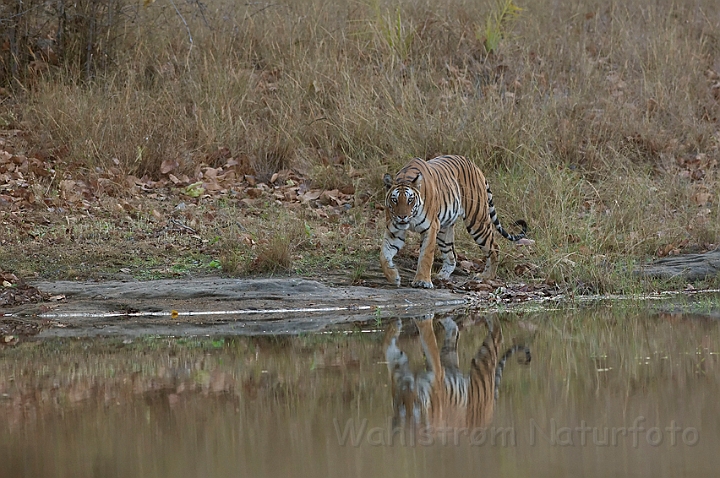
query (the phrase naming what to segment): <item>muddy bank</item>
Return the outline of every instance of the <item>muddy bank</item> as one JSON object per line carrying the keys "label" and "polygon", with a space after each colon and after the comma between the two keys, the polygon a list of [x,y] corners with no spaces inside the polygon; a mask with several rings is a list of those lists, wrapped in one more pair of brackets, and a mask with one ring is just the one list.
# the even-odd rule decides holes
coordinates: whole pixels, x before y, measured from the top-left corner
{"label": "muddy bank", "polygon": [[391,316],[416,316],[431,312],[441,312],[464,306],[468,302],[466,296],[445,290],[430,290],[357,287],[331,287],[316,281],[300,279],[255,279],[249,280],[214,278],[186,280],[79,282],[37,282],[33,285],[56,300],[2,310],[9,320],[29,322],[41,321],[42,327],[37,337],[114,335],[134,336],[151,334],[170,335],[234,334],[249,335],[276,334],[294,334],[320,331],[336,324],[363,322]]}

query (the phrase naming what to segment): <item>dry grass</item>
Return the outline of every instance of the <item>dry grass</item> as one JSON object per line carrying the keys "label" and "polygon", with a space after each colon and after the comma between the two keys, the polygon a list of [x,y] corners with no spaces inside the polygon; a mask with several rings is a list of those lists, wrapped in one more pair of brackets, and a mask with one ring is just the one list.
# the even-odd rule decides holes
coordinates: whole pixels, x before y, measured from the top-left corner
{"label": "dry grass", "polygon": [[[704,0],[685,5],[670,0],[627,2],[515,2],[524,9],[507,28],[496,52],[488,54],[482,33],[493,10],[493,2],[454,0],[439,4],[388,0],[367,2],[303,0],[285,3],[239,5],[213,0],[201,14],[194,6],[185,6],[182,18],[160,1],[140,9],[114,45],[110,62],[96,65],[90,81],[86,69],[61,60],[27,79],[14,99],[19,107],[10,122],[32,131],[34,143],[61,158],[68,170],[118,167],[130,174],[160,177],[160,165],[164,159],[177,159],[180,171],[191,173],[202,164],[215,165],[219,147],[246,161],[260,181],[282,168],[296,168],[328,188],[354,184],[358,197],[377,198],[382,172],[395,170],[411,157],[451,153],[469,155],[485,171],[496,194],[501,219],[527,218],[537,245],[528,258],[538,266],[538,276],[596,290],[627,289],[627,265],[684,244],[700,250],[718,242],[720,230],[720,188],[718,184],[720,93],[720,3]],[[294,240],[277,236],[255,260],[285,268],[290,265]],[[512,252],[502,266],[512,272]]]}

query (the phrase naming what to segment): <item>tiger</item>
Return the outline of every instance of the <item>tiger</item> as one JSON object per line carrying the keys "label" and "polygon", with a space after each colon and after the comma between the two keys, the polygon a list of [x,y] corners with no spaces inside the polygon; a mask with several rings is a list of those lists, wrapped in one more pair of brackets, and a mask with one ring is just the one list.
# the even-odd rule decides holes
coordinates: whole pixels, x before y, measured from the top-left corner
{"label": "tiger", "polygon": [[439,350],[433,327],[434,315],[430,315],[420,320],[415,320],[427,365],[427,371],[414,374],[410,371],[407,355],[396,345],[402,325],[400,319],[390,323],[384,338],[385,357],[390,377],[393,406],[392,424],[394,428],[402,428],[408,425],[434,430],[446,427],[464,428],[468,429],[487,426],[492,420],[503,372],[507,359],[518,351],[524,351],[518,362],[528,364],[531,360],[531,351],[526,345],[516,344],[509,348],[500,356],[499,352],[502,341],[502,332],[498,319],[485,319],[488,329],[487,335],[471,362],[469,375],[464,374],[459,368],[457,346],[460,331],[452,317],[445,317],[441,322],[444,329],[444,342]]}
{"label": "tiger", "polygon": [[461,217],[464,221],[468,232],[487,255],[484,271],[479,277],[485,279],[495,279],[497,271],[498,244],[494,240],[493,228],[508,240],[522,244],[531,244],[535,242],[526,238],[527,224],[524,220],[518,220],[513,224],[522,228],[519,234],[510,234],[502,227],[496,213],[490,188],[481,170],[464,156],[444,155],[426,161],[420,158],[414,158],[401,169],[394,178],[387,173],[382,177],[386,189],[385,204],[386,224],[380,257],[383,273],[389,282],[399,287],[402,280],[392,258],[404,247],[407,230],[420,233],[422,239],[417,268],[412,287],[433,288],[431,273],[435,249],[439,248],[443,262],[437,277],[442,280],[448,280],[456,266],[456,255],[454,245],[454,225]]}

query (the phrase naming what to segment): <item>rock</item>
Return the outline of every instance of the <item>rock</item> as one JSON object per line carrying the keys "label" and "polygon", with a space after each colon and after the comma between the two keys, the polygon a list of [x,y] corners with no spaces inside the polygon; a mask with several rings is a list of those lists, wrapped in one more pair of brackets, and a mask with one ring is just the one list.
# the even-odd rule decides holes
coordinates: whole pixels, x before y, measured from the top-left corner
{"label": "rock", "polygon": [[46,310],[25,307],[7,310],[13,315],[9,318],[30,321],[45,321],[48,325],[38,337],[116,335],[132,337],[146,335],[241,335],[296,334],[321,331],[333,325],[365,322],[388,317],[414,317],[431,312],[446,313],[468,305],[466,296],[446,290],[426,290],[403,288],[333,287],[314,280],[277,278],[261,279],[198,278],[190,280],[179,280],[80,282],[62,281],[33,283],[35,287],[54,296],[65,296],[65,301],[43,304]]}
{"label": "rock", "polygon": [[686,254],[662,258],[646,265],[636,268],[635,273],[646,277],[668,279],[681,278],[688,281],[694,281],[701,280],[713,277],[720,273],[720,248],[716,250],[700,254]]}

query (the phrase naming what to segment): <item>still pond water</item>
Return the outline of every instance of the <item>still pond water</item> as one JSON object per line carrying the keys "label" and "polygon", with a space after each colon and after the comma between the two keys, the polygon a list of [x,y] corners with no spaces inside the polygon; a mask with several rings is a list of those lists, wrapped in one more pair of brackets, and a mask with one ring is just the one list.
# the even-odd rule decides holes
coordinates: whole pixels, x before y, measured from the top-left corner
{"label": "still pond water", "polygon": [[[697,304],[676,308],[638,303],[534,313],[499,313],[488,318],[471,314],[451,316],[457,331],[444,315],[400,322],[386,317],[381,323],[317,335],[272,337],[233,337],[57,339],[20,343],[17,347],[0,348],[0,477],[316,477],[448,476],[569,477],[581,476],[688,477],[720,476],[720,325],[716,307]],[[491,390],[496,368],[488,326],[502,331],[501,354],[514,344],[527,345],[532,357],[528,364],[522,348],[507,360],[494,403],[491,393],[470,403],[475,412],[462,411],[462,393],[431,399],[432,413],[420,407],[401,416],[403,406],[394,407],[388,359],[398,368],[396,391],[412,383],[399,360],[401,349],[409,360],[407,369],[417,373],[415,385],[422,388],[424,362],[421,336],[432,356],[432,328],[433,324],[447,377],[455,377],[451,370],[453,333],[458,333],[458,369],[467,376],[476,358],[477,385]]]}

